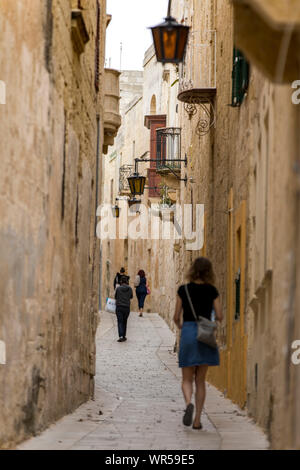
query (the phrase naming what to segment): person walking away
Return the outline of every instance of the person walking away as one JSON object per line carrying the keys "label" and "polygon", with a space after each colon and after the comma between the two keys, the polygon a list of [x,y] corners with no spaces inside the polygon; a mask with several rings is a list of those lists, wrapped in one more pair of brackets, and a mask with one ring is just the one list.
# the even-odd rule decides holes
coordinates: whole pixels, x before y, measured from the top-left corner
{"label": "person walking away", "polygon": [[130,312],[130,302],[133,297],[133,293],[132,289],[128,284],[128,276],[122,276],[120,280],[121,285],[117,288],[115,293],[116,305],[116,312],[118,323],[118,328],[119,338],[118,342],[123,342],[127,340],[126,336],[127,326],[127,322]]}
{"label": "person walking away", "polygon": [[121,271],[117,273],[114,279],[114,290],[121,285],[121,278],[122,276],[126,276],[128,280],[128,284],[130,277],[125,275],[126,271],[124,267],[123,267],[119,270]]}
{"label": "person walking away", "polygon": [[143,313],[144,305],[147,294],[147,281],[146,276],[144,270],[139,270],[135,280],[136,294],[138,301],[139,312],[140,312],[139,316],[143,318]]}
{"label": "person walking away", "polygon": [[[219,294],[214,284],[215,278],[211,262],[207,258],[201,257],[194,261],[188,273],[189,283],[179,287],[174,317],[174,321],[177,327],[181,330],[181,334],[179,350],[179,366],[182,370],[182,390],[186,405],[185,412],[183,418],[183,424],[189,426],[193,423],[193,429],[202,429],[201,416],[205,400],[206,392],[205,380],[207,372],[209,366],[218,366],[220,363],[218,347],[217,349],[197,340],[197,323],[194,314],[198,317],[202,316],[210,320],[213,309],[217,321],[221,322],[223,317]],[[193,421],[194,404],[192,404],[193,386],[195,382],[195,395],[196,413]]]}

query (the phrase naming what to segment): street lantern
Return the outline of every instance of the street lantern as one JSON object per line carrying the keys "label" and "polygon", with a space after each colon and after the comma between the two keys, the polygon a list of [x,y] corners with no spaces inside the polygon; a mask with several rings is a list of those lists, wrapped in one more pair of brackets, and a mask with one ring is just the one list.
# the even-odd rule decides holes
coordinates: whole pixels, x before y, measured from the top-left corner
{"label": "street lantern", "polygon": [[177,63],[183,62],[187,44],[190,27],[178,23],[170,14],[171,6],[171,1],[169,4],[168,15],[163,23],[151,28],[152,32],[157,61],[164,63]]}
{"label": "street lantern", "polygon": [[138,195],[143,195],[144,193],[145,185],[146,181],[146,177],[142,176],[137,173],[132,174],[129,178],[128,176],[128,181],[131,193],[133,196]]}
{"label": "street lantern", "polygon": [[134,197],[132,199],[128,199],[128,204],[130,212],[132,212],[139,213],[140,211],[141,200],[138,199]]}
{"label": "street lantern", "polygon": [[116,218],[119,218],[120,216],[120,208],[116,203],[116,205],[112,207],[113,216]]}

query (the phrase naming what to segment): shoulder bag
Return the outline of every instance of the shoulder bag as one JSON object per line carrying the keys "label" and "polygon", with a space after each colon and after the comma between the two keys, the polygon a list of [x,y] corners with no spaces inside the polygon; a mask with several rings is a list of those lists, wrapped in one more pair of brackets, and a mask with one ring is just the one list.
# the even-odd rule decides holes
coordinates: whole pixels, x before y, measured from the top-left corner
{"label": "shoulder bag", "polygon": [[107,312],[112,313],[116,313],[116,300],[111,298],[108,298],[106,303],[105,310]]}
{"label": "shoulder bag", "polygon": [[140,284],[140,277],[141,276],[137,275],[134,282],[134,287],[138,287]]}
{"label": "shoulder bag", "polygon": [[188,300],[193,314],[196,320],[198,328],[197,329],[197,340],[206,344],[215,349],[218,347],[216,339],[216,333],[217,327],[216,323],[206,318],[201,316],[197,317],[189,294],[187,285],[185,285],[185,289]]}

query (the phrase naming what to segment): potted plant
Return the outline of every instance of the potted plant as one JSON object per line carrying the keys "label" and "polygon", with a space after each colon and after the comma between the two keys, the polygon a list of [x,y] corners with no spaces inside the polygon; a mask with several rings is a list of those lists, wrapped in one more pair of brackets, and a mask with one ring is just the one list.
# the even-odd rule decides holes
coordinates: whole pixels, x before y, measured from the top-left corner
{"label": "potted plant", "polygon": [[174,212],[173,203],[168,194],[168,187],[164,185],[161,189],[161,198],[159,206],[160,212],[160,217],[161,219],[174,221]]}

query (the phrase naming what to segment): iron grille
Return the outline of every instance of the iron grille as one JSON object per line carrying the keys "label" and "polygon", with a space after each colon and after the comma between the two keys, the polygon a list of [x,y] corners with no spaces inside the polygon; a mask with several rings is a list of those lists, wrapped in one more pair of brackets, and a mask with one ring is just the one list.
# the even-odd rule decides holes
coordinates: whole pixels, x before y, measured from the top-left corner
{"label": "iron grille", "polygon": [[119,192],[120,194],[124,192],[126,193],[130,191],[128,180],[127,178],[133,174],[134,172],[134,166],[132,165],[122,165],[119,170]]}
{"label": "iron grille", "polygon": [[181,128],[170,127],[168,128],[163,128],[157,129],[156,150],[157,169],[166,169],[169,167],[173,169],[181,169],[181,161],[177,161],[181,159]]}

